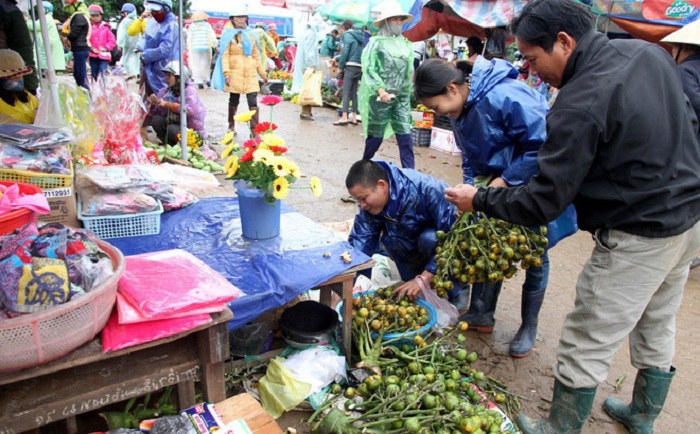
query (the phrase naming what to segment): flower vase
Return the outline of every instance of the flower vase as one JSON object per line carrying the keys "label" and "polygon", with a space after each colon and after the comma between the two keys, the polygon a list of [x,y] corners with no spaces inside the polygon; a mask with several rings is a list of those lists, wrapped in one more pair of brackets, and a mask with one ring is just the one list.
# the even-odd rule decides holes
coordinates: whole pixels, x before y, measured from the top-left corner
{"label": "flower vase", "polygon": [[233,183],[238,195],[242,232],[244,238],[252,240],[261,240],[273,238],[278,236],[280,232],[281,201],[277,200],[273,204],[266,202],[264,192],[259,189],[253,187],[244,181],[240,180]]}

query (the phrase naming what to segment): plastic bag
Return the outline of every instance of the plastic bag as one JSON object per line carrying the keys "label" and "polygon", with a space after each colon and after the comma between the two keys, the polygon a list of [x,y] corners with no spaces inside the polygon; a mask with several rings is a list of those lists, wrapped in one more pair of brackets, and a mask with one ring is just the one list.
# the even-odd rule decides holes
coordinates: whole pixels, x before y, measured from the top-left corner
{"label": "plastic bag", "polygon": [[97,165],[78,169],[78,178],[77,182],[80,189],[86,185],[84,178],[99,187],[106,190],[120,190],[132,187],[143,186],[151,184],[175,184],[176,178],[170,171],[160,166],[156,166],[148,164],[130,164],[126,165]]}
{"label": "plastic bag", "polygon": [[421,298],[425,299],[428,303],[434,307],[437,313],[437,321],[436,328],[441,329],[454,326],[457,322],[459,317],[459,313],[456,307],[447,300],[439,297],[435,291],[431,289],[422,288],[421,293]]}
{"label": "plastic bag", "polygon": [[59,146],[51,148],[36,150],[27,150],[17,146],[9,145],[0,145],[0,168],[28,171],[51,174],[67,175],[71,175],[71,162],[72,158],[70,150],[68,146]]}
{"label": "plastic bag", "polygon": [[169,316],[173,314],[213,306],[218,306],[231,301],[241,294],[240,290],[227,281],[224,277],[199,259],[184,250],[175,249],[126,257],[126,269],[119,283],[119,290],[126,299],[146,317],[151,318]]}
{"label": "plastic bag", "polygon": [[168,171],[176,179],[175,184],[184,189],[191,192],[220,186],[221,184],[213,174],[200,170],[188,167],[168,163],[164,163],[159,166],[161,168]]}
{"label": "plastic bag", "polygon": [[288,368],[296,380],[311,384],[310,394],[316,393],[320,391],[326,386],[334,382],[340,382],[347,379],[345,367],[346,363],[344,357],[340,356],[332,349],[325,347],[313,347],[290,356],[282,364]]}
{"label": "plastic bag", "polygon": [[33,150],[50,148],[71,143],[74,141],[74,137],[69,131],[65,131],[57,128],[41,127],[24,124],[6,124],[0,126],[0,144],[6,144],[18,146],[27,150]]}
{"label": "plastic bag", "polygon": [[114,351],[171,336],[208,324],[211,320],[210,314],[200,314],[177,318],[151,321],[134,324],[119,324],[117,311],[115,310],[111,315],[101,334],[102,346],[102,352]]}
{"label": "plastic bag", "polygon": [[186,312],[181,312],[167,315],[167,316],[146,317],[136,308],[119,292],[117,292],[116,305],[118,314],[119,324],[131,324],[156,320],[178,318],[200,314],[221,312],[226,308],[226,304],[218,305],[213,305],[198,309],[193,309]]}
{"label": "plastic bag", "polygon": [[154,211],[160,208],[158,201],[150,196],[142,193],[131,191],[109,191],[101,190],[94,186],[78,190],[81,204],[81,215],[85,217],[106,216],[143,213]]}
{"label": "plastic bag", "polygon": [[299,106],[323,106],[321,89],[321,85],[323,81],[323,73],[320,71],[316,71],[312,68],[308,68],[304,73],[301,88],[299,95]]}
{"label": "plastic bag", "polygon": [[262,404],[265,410],[275,419],[279,418],[284,412],[293,409],[309,395],[311,390],[311,384],[296,379],[290,370],[283,365],[283,359],[278,357],[271,360],[268,366],[265,376],[260,379],[259,386],[259,392]]}

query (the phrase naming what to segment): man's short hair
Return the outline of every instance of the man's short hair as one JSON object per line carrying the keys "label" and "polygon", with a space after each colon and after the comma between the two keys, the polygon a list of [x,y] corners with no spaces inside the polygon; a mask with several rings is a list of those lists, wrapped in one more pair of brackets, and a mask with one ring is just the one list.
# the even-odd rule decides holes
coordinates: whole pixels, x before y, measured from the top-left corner
{"label": "man's short hair", "polygon": [[346,188],[350,189],[358,185],[368,188],[375,188],[380,180],[383,180],[388,183],[388,176],[385,169],[379,164],[370,160],[360,160],[353,164],[348,173],[346,180]]}
{"label": "man's short hair", "polygon": [[352,20],[348,19],[346,19],[342,24],[343,29],[347,31],[348,30],[352,29],[354,27],[354,23]]}
{"label": "man's short hair", "polygon": [[559,32],[567,33],[577,41],[581,39],[585,34],[594,29],[595,21],[591,12],[586,8],[571,0],[534,0],[523,8],[522,13],[511,22],[511,33],[528,44],[542,47],[547,53],[551,52]]}

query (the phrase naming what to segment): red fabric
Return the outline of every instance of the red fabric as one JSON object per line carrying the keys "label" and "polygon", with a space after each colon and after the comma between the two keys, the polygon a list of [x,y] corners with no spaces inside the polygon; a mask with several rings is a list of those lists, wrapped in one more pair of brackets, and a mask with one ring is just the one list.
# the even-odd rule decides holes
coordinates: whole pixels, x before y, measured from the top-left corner
{"label": "red fabric", "polygon": [[609,17],[614,23],[634,37],[640,39],[654,43],[657,43],[666,36],[680,28],[675,26],[630,20],[614,17]]}
{"label": "red fabric", "polygon": [[422,19],[418,24],[403,34],[407,39],[413,42],[422,41],[428,39],[437,34],[439,30],[452,35],[463,37],[467,37],[476,36],[481,38],[485,37],[484,29],[477,25],[458,17],[440,13],[428,8],[424,7],[422,11]]}

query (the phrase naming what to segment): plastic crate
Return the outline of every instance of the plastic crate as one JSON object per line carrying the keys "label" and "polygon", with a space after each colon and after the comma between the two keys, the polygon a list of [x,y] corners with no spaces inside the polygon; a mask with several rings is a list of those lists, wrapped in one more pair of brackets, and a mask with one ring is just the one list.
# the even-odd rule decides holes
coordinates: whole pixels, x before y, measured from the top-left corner
{"label": "plastic crate", "polygon": [[69,175],[51,174],[47,174],[38,172],[9,169],[0,169],[0,180],[6,181],[17,182],[32,184],[41,188],[42,189],[51,189],[68,187],[72,186],[74,173],[72,161],[71,164],[70,162],[71,172]]}
{"label": "plastic crate", "polygon": [[[16,229],[21,228],[28,223],[32,223],[36,224],[38,221],[38,214],[30,209],[16,209],[0,216],[0,235],[10,234]],[[0,181],[0,184],[8,187],[14,184],[18,185],[21,194],[26,195],[42,194],[42,190],[36,186],[31,184],[8,181]]]}
{"label": "plastic crate", "polygon": [[448,116],[436,115],[433,120],[433,127],[449,130],[451,130],[451,124],[450,119]]}
{"label": "plastic crate", "polygon": [[431,129],[421,128],[415,128],[415,127],[410,130],[412,131],[413,143],[414,146],[423,147],[429,147],[431,139]]}
{"label": "plastic crate", "polygon": [[283,94],[284,90],[284,81],[276,81],[270,80],[269,79],[268,84],[271,94],[280,96]]}
{"label": "plastic crate", "polygon": [[81,201],[78,201],[78,219],[82,221],[84,228],[94,233],[99,238],[106,239],[160,234],[160,222],[163,209],[161,202],[158,201],[159,208],[157,210],[145,213],[107,216],[86,217],[82,215]]}

